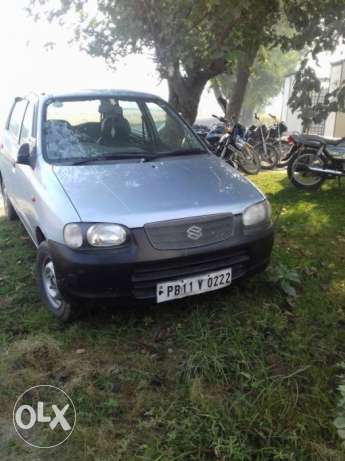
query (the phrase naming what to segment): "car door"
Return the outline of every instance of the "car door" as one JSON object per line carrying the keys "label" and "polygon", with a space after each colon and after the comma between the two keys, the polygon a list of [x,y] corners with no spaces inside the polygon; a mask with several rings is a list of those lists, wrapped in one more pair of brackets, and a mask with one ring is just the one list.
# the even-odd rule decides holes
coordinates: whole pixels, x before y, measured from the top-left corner
{"label": "car door", "polygon": [[[37,224],[37,219],[35,206],[36,200],[36,188],[38,184],[36,175],[35,164],[35,159],[32,159],[32,164],[30,165],[16,163],[13,172],[13,180],[15,184],[16,192],[16,201],[18,212],[23,223],[27,230],[35,241],[35,231]],[[28,101],[20,131],[19,138],[19,146],[25,143],[29,143],[31,147],[35,142],[34,134],[33,130],[34,126],[35,108],[34,101]]]}
{"label": "car door", "polygon": [[15,167],[19,145],[19,136],[24,115],[28,102],[26,99],[17,98],[13,105],[2,136],[1,145],[1,174],[6,188],[6,192],[12,204],[17,208],[16,198],[17,186],[15,179]]}

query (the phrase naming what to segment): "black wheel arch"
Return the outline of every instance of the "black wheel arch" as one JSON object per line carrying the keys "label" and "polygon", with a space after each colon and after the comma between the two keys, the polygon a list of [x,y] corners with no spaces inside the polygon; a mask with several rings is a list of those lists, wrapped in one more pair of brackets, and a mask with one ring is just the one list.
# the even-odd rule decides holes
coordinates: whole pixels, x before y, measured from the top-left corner
{"label": "black wheel arch", "polygon": [[43,232],[39,226],[37,226],[36,229],[35,233],[37,244],[39,245],[44,241],[46,241],[46,238]]}

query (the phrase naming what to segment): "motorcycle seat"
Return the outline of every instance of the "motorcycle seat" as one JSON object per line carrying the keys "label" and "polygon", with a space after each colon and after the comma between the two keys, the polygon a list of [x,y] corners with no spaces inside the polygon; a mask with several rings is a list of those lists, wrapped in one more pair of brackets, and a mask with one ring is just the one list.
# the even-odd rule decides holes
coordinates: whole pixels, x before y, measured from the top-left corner
{"label": "motorcycle seat", "polygon": [[299,144],[303,144],[316,143],[332,145],[338,145],[342,140],[343,142],[344,138],[337,138],[325,137],[317,135],[313,135],[304,134],[300,135],[293,135],[292,137],[295,142]]}

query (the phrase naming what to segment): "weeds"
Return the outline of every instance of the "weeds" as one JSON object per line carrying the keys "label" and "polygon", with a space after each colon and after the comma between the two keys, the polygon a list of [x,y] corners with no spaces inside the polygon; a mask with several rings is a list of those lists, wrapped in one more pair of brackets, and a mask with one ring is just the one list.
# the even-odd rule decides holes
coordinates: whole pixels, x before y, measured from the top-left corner
{"label": "weeds", "polygon": [[266,273],[267,280],[277,287],[286,298],[288,304],[292,306],[296,304],[297,294],[296,287],[301,284],[301,278],[299,274],[295,269],[291,269],[281,262],[277,262],[269,267]]}

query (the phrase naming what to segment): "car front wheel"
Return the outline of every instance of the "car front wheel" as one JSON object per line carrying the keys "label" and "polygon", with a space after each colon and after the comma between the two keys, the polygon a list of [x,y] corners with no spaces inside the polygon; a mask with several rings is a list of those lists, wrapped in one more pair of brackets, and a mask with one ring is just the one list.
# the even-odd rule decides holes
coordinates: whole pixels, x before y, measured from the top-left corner
{"label": "car front wheel", "polygon": [[60,321],[65,322],[72,320],[78,315],[78,307],[70,302],[71,301],[65,299],[60,292],[57,282],[54,264],[49,252],[48,242],[44,241],[39,245],[38,250],[36,263],[37,281],[39,290],[41,297],[51,314]]}

